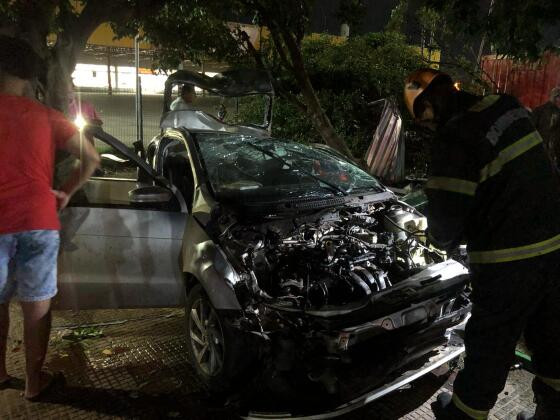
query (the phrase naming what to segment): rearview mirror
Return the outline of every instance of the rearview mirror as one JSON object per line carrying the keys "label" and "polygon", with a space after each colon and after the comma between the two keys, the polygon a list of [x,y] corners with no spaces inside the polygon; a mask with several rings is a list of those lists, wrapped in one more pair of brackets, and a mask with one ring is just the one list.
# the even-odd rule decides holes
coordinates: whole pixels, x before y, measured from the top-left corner
{"label": "rearview mirror", "polygon": [[159,186],[143,186],[145,187],[140,187],[128,192],[130,203],[133,204],[141,205],[150,204],[162,204],[167,203],[171,200],[173,196],[171,192],[167,189]]}

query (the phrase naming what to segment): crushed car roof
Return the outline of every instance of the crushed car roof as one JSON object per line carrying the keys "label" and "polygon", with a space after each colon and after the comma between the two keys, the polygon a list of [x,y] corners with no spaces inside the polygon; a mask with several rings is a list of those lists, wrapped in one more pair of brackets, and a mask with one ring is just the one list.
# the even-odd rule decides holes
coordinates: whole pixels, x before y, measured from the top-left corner
{"label": "crushed car roof", "polygon": [[244,70],[232,70],[223,72],[213,77],[185,70],[179,70],[168,77],[165,87],[166,91],[171,89],[174,85],[185,83],[194,85],[203,89],[211,91],[223,96],[240,96],[252,94],[273,94],[273,88],[270,80],[266,72],[252,69]]}

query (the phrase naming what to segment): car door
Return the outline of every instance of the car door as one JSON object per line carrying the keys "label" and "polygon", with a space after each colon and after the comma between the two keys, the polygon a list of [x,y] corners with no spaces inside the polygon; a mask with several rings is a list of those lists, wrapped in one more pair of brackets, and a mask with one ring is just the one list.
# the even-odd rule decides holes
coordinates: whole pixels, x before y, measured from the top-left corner
{"label": "car door", "polygon": [[[179,261],[187,214],[184,204],[172,209],[158,203],[137,205],[130,202],[129,193],[137,188],[152,184],[136,180],[136,167],[140,167],[148,180],[157,178],[146,164],[114,138],[108,135],[109,144],[116,147],[121,156],[126,152],[127,164],[134,163],[130,172],[132,176],[108,174],[90,179],[65,210],[61,212],[61,243],[58,264],[58,293],[53,306],[58,309],[101,309],[120,308],[165,307],[181,305],[184,298],[182,276]],[[180,194],[175,190],[173,194]]]}

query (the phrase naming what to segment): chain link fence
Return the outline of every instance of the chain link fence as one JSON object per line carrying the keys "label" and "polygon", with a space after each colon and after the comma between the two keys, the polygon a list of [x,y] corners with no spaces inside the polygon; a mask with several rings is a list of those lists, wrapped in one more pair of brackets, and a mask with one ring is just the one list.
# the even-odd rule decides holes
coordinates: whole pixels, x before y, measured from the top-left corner
{"label": "chain link fence", "polygon": [[[78,94],[82,101],[88,102],[92,104],[103,123],[103,129],[121,141],[128,146],[132,147],[133,142],[137,140],[135,94],[130,92],[113,92],[110,94],[106,91],[98,91],[94,92],[81,92]],[[143,105],[143,121],[144,141],[146,143],[160,131],[159,124],[163,106],[163,95],[143,95],[142,99]]]}
{"label": "chain link fence", "polygon": [[[135,97],[134,92],[112,92],[97,90],[99,91],[82,91],[77,94],[82,102],[88,102],[94,106],[97,114],[103,123],[103,129],[118,139],[131,148],[137,139]],[[236,124],[243,122],[258,124],[262,123],[264,112],[264,98],[258,97],[257,115],[253,119],[245,121],[240,114],[247,105],[244,97],[237,101],[233,98],[224,98],[205,92],[198,92],[193,105],[195,109],[203,111],[216,117],[222,105],[226,112],[225,122]],[[142,95],[143,135],[145,147],[150,140],[160,132],[160,120],[163,108],[163,94]],[[103,149],[100,143],[96,143],[97,148]]]}

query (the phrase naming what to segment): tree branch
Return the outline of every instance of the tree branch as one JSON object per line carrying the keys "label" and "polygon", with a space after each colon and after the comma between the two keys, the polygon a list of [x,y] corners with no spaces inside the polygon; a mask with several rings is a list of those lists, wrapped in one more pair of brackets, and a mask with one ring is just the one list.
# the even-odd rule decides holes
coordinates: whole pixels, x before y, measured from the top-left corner
{"label": "tree branch", "polygon": [[46,56],[46,39],[50,31],[49,24],[52,20],[56,10],[60,3],[60,0],[32,0],[19,5],[18,22],[17,34],[14,35],[29,42],[42,58]]}
{"label": "tree branch", "polygon": [[272,73],[271,69],[266,66],[261,55],[254,47],[250,40],[249,35],[245,31],[239,30],[238,33],[241,38],[245,43],[247,49],[255,61],[258,67],[266,71],[276,93],[290,101],[293,104],[301,111],[307,113],[307,107],[298,97],[283,86]]}

